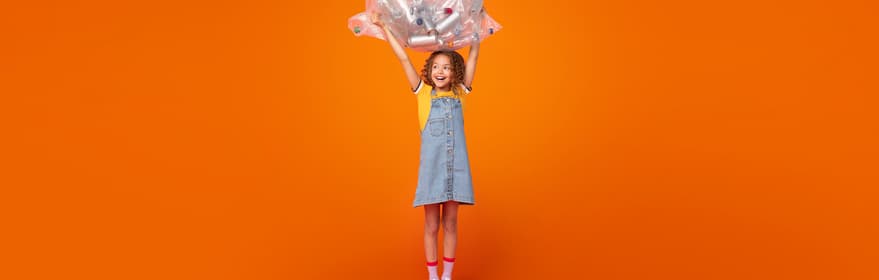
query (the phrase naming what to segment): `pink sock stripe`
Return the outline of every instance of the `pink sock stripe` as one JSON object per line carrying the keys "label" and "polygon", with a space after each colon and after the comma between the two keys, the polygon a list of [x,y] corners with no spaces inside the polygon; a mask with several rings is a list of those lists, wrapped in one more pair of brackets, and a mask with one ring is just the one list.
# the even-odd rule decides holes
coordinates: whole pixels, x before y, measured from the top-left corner
{"label": "pink sock stripe", "polygon": [[443,260],[447,262],[454,262],[455,260],[455,258],[453,258],[443,257]]}
{"label": "pink sock stripe", "polygon": [[438,265],[438,261],[433,261],[435,262],[428,262],[426,263],[428,267],[429,266],[436,266]]}

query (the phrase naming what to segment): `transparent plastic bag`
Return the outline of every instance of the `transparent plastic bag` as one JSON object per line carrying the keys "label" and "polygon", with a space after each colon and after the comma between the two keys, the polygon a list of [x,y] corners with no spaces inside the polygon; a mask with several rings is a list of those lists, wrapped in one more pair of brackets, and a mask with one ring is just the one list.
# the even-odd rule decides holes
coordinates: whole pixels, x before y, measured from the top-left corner
{"label": "transparent plastic bag", "polygon": [[482,41],[501,29],[501,25],[494,21],[485,11],[481,0],[366,0],[366,10],[351,17],[348,22],[349,29],[357,36],[367,36],[387,40],[381,27],[372,23],[370,19],[370,14],[377,14],[380,20],[393,34],[401,45],[419,51],[429,52],[439,50],[454,50],[468,46],[475,40]]}

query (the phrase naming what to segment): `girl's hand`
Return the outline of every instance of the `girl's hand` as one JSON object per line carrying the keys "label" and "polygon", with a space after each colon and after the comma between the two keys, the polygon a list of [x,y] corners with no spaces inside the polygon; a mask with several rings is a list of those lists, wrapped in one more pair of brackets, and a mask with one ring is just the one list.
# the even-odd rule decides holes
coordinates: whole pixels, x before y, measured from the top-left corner
{"label": "girl's hand", "polygon": [[383,28],[384,26],[380,19],[380,14],[378,13],[372,13],[370,16],[370,20],[373,24],[378,25],[378,26]]}
{"label": "girl's hand", "polygon": [[396,38],[392,32],[390,32],[389,28],[385,25],[384,24],[381,19],[382,14],[380,13],[372,13],[370,16],[370,21],[374,24],[378,26],[383,30],[386,37],[385,38],[389,41],[396,40]]}

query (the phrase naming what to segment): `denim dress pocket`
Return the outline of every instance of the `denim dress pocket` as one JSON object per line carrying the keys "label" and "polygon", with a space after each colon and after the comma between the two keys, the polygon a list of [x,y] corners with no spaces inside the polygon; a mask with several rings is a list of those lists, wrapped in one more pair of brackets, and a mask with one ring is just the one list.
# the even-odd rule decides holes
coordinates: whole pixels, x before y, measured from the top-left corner
{"label": "denim dress pocket", "polygon": [[445,129],[445,120],[443,119],[435,119],[433,120],[429,120],[428,123],[428,128],[431,136],[436,137],[441,136],[443,132]]}

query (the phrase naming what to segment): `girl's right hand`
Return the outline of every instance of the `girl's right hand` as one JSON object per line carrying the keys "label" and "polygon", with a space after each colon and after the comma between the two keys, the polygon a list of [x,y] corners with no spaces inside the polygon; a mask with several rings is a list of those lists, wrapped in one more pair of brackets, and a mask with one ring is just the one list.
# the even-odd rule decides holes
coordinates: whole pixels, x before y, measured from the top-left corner
{"label": "girl's right hand", "polygon": [[394,36],[381,20],[381,13],[372,13],[370,16],[370,21],[374,24],[378,26],[383,30],[386,37],[387,38],[395,38]]}
{"label": "girl's right hand", "polygon": [[374,24],[379,26],[380,27],[384,27],[384,26],[380,19],[380,14],[378,13],[372,13],[370,16],[370,21]]}

